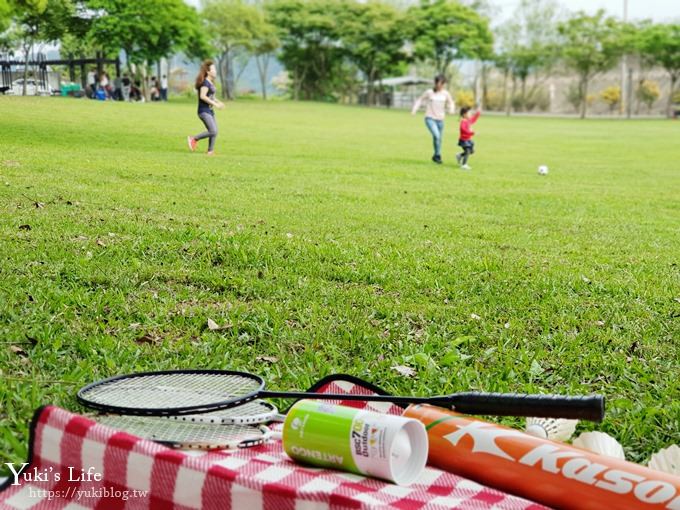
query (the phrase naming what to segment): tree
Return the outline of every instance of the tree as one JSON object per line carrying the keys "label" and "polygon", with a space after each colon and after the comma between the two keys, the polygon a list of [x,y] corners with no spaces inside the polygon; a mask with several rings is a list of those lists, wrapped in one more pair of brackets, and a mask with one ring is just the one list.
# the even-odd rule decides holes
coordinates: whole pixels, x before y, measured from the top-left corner
{"label": "tree", "polygon": [[196,11],[181,0],[148,0],[140,1],[118,0],[89,0],[88,6],[96,15],[92,18],[89,33],[89,39],[106,53],[113,52],[117,54],[120,48],[125,51],[128,64],[140,64],[145,66],[150,62],[156,62],[178,51],[183,51],[191,57],[200,57],[205,55],[209,48],[204,38]]}
{"label": "tree", "polygon": [[8,28],[10,19],[11,8],[8,0],[0,0],[0,35]]}
{"label": "tree", "polygon": [[[493,56],[492,60],[494,67],[502,72],[503,78],[503,83],[502,87],[503,91],[501,102],[502,109],[505,110],[507,115],[510,115],[510,107],[509,109],[510,102],[508,98],[508,82],[512,67],[512,63],[509,54],[503,51],[500,51]],[[485,103],[483,107],[488,107]]]}
{"label": "tree", "polygon": [[[517,80],[519,80],[521,89],[519,101],[522,109],[526,109],[527,102],[537,90],[541,82],[538,77],[541,72],[547,77],[556,60],[556,31],[557,21],[560,16],[560,7],[556,0],[522,0],[515,11],[511,19],[502,25],[498,31],[501,44],[503,58],[501,70],[512,76],[513,88],[511,96],[513,101],[518,100],[515,96]],[[532,89],[527,93],[527,81],[532,74],[535,78]],[[510,113],[511,109],[507,108],[506,113]]]}
{"label": "tree", "polygon": [[597,74],[608,70],[615,66],[625,49],[625,44],[622,25],[613,18],[605,16],[604,10],[599,10],[595,15],[590,16],[582,12],[576,14],[566,21],[559,24],[559,32],[563,39],[561,43],[562,53],[567,64],[577,72],[579,80],[578,84],[581,101],[580,118],[585,118],[587,109],[588,87],[590,80]]}
{"label": "tree", "polygon": [[421,0],[420,5],[411,7],[408,11],[412,28],[411,34],[416,58],[432,60],[438,73],[447,74],[450,63],[455,59],[461,59],[468,58],[485,60],[492,55],[493,38],[488,25],[488,20],[480,15],[472,8],[461,4],[454,0]]}
{"label": "tree", "polygon": [[475,103],[475,97],[473,92],[468,90],[461,90],[456,91],[455,98],[455,103],[460,107],[465,107],[472,108]]}
{"label": "tree", "polygon": [[615,109],[619,104],[621,100],[621,88],[618,86],[610,86],[605,89],[601,92],[600,96],[604,102],[608,105],[611,114]]}
{"label": "tree", "polygon": [[[239,0],[205,0],[202,6],[201,14],[207,25],[207,30],[212,36],[212,42],[218,52],[218,70],[222,84],[222,94],[224,98],[235,99],[235,83],[245,67],[249,53],[255,48],[255,34],[262,32],[261,26],[264,21],[261,12],[254,6],[246,4]],[[236,61],[241,61],[240,72],[236,72]]]}
{"label": "tree", "polygon": [[643,80],[638,87],[636,91],[636,95],[639,101],[643,103],[647,106],[648,113],[651,113],[651,109],[654,103],[660,96],[660,90],[658,85],[655,81]]}
{"label": "tree", "polygon": [[334,87],[338,82],[345,83],[348,73],[352,72],[345,64],[345,52],[341,44],[341,26],[348,14],[348,2],[344,0],[276,0],[266,6],[271,20],[277,28],[281,44],[279,59],[287,69],[292,80],[294,99],[327,99],[334,95]]}
{"label": "tree", "polygon": [[405,38],[404,19],[397,9],[387,4],[376,2],[354,4],[351,10],[352,16],[348,18],[341,28],[341,40],[349,59],[354,63],[364,76],[366,82],[368,97],[368,104],[374,104],[375,83],[407,61],[408,57],[404,50]]}
{"label": "tree", "polygon": [[253,52],[256,60],[261,87],[261,91],[263,99],[267,100],[267,84],[268,68],[270,60],[275,50],[279,48],[280,42],[276,32],[276,28],[270,23],[263,13],[263,18],[262,23],[254,37],[254,48]]}
{"label": "tree", "polygon": [[673,97],[676,85],[680,77],[680,24],[656,24],[654,25],[647,25],[640,30],[637,40],[637,49],[640,55],[654,64],[663,67],[669,75],[670,81],[670,87],[666,109],[666,113],[670,117],[672,113]]}
{"label": "tree", "polygon": [[[27,94],[27,83],[29,68],[29,62],[34,46],[38,42],[53,42],[61,38],[67,31],[72,21],[75,17],[75,5],[69,0],[13,0],[15,37],[20,43],[24,55],[23,96]],[[38,86],[35,91],[38,93]]]}

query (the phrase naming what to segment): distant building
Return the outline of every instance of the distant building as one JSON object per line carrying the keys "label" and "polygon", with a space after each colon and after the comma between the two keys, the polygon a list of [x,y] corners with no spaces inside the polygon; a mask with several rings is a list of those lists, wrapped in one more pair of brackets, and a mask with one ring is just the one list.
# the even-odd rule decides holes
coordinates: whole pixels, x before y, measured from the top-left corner
{"label": "distant building", "polygon": [[[404,76],[381,79],[373,83],[374,91],[374,100],[372,106],[384,106],[394,108],[411,108],[414,102],[421,92],[422,86],[431,84],[433,80],[415,76]],[[365,86],[359,96],[359,103],[368,105],[368,92]]]}

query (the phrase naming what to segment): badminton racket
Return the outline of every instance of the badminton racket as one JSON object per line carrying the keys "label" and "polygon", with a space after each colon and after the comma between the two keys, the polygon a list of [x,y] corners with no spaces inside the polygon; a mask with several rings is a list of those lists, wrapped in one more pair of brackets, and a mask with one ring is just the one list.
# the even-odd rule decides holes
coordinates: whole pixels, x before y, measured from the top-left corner
{"label": "badminton racket", "polygon": [[135,415],[160,416],[200,414],[221,409],[230,409],[262,397],[274,398],[315,399],[350,401],[379,401],[400,404],[429,404],[454,409],[459,413],[507,416],[553,417],[602,421],[604,414],[604,399],[597,395],[572,397],[548,395],[504,394],[497,393],[467,392],[431,397],[336,394],[283,391],[266,391],[264,380],[258,376],[244,372],[216,370],[174,370],[170,371],[147,372],[116,376],[87,385],[78,392],[77,399],[84,405],[104,412]]}
{"label": "badminton racket", "polygon": [[116,429],[175,448],[185,448],[210,450],[215,449],[237,449],[258,446],[270,439],[281,435],[271,431],[267,426],[239,425],[231,424],[227,425],[210,423],[196,423],[180,421],[171,421],[160,417],[119,415],[108,414],[92,417],[97,423]]}
{"label": "badminton racket", "polygon": [[279,414],[277,407],[268,402],[261,400],[254,400],[235,407],[206,412],[199,414],[179,415],[165,416],[166,419],[196,423],[207,423],[228,425],[233,424],[258,424],[267,423],[271,421],[284,421],[285,415]]}

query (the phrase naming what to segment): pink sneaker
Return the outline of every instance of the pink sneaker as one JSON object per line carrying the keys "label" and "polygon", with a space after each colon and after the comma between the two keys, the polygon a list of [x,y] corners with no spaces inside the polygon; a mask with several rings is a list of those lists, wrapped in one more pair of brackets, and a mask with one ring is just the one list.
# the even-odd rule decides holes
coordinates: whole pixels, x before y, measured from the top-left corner
{"label": "pink sneaker", "polygon": [[215,155],[214,151],[209,151],[205,154],[207,154],[207,156],[213,156]]}
{"label": "pink sneaker", "polygon": [[188,135],[187,140],[189,147],[192,152],[195,151],[197,144],[197,142],[193,137],[189,136]]}

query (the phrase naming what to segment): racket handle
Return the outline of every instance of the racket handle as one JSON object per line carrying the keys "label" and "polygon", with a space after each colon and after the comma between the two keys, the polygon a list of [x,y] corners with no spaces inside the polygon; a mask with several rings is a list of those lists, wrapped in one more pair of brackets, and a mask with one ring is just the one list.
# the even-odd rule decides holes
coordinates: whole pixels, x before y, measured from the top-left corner
{"label": "racket handle", "polygon": [[[568,397],[556,395],[538,395],[469,392],[456,394],[449,397],[442,397],[442,401],[446,399],[449,407],[453,406],[454,410],[465,414],[482,415],[517,416],[545,417],[574,419],[578,419],[601,422],[604,417],[605,408],[603,397],[598,395]],[[439,406],[444,402],[438,402]],[[439,400],[440,396],[434,398]]]}

